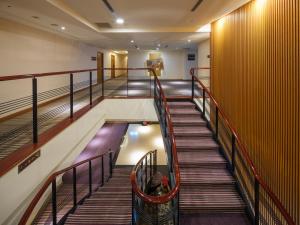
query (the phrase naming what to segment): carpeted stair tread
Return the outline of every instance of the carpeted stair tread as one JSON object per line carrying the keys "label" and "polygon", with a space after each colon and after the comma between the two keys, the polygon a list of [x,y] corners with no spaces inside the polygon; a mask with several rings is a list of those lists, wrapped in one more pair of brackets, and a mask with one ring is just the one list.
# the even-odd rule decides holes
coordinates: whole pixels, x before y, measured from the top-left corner
{"label": "carpeted stair tread", "polygon": [[190,127],[174,127],[174,133],[176,137],[210,137],[212,136],[212,132],[206,127],[202,126],[203,127],[196,126],[192,126]]}
{"label": "carpeted stair tread", "polygon": [[218,188],[212,187],[208,188],[202,187],[201,189],[197,188],[188,188],[182,187],[180,194],[180,209],[184,211],[195,212],[204,211],[208,211],[213,210],[211,211],[230,212],[240,212],[244,211],[246,206],[242,199],[239,195],[235,188]]}
{"label": "carpeted stair tread", "polygon": [[190,185],[230,185],[235,184],[235,181],[229,172],[226,168],[186,168],[186,167],[180,169],[181,181],[181,186]]}
{"label": "carpeted stair tread", "polygon": [[200,117],[180,116],[182,117],[172,117],[171,119],[174,126],[206,126],[206,122]]}
{"label": "carpeted stair tread", "polygon": [[188,150],[196,149],[197,150],[206,149],[210,149],[215,150],[219,149],[219,145],[215,142],[213,138],[208,138],[210,137],[205,138],[201,138],[189,137],[190,138],[182,137],[177,137],[175,141],[176,142],[177,150],[179,151],[183,149]]}
{"label": "carpeted stair tread", "polygon": [[176,101],[172,102],[169,102],[167,103],[170,108],[193,108],[194,110],[195,106],[192,102],[184,101]]}
{"label": "carpeted stair tread", "polygon": [[170,112],[171,116],[177,116],[175,117],[183,116],[187,116],[185,115],[192,116],[196,116],[201,117],[201,115],[199,111],[195,109],[189,108],[170,108]]}
{"label": "carpeted stair tread", "polygon": [[225,168],[227,164],[226,160],[216,151],[204,150],[206,151],[186,152],[177,152],[180,169],[181,168],[188,168],[192,167],[205,168],[209,167],[214,168]]}
{"label": "carpeted stair tread", "polygon": [[78,205],[78,206],[74,213],[69,215],[66,221],[65,225],[78,225],[83,224],[90,225],[88,224],[99,225],[108,225],[112,224],[119,225],[131,225],[131,202],[132,198],[130,178],[130,173],[133,167],[118,167],[113,170],[113,177],[106,183],[90,196],[92,197],[85,199],[82,205]]}

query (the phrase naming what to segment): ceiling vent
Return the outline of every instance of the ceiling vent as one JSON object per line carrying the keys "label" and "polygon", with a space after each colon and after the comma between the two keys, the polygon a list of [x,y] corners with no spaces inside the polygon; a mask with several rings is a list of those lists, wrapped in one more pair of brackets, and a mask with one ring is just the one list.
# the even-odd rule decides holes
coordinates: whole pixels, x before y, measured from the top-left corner
{"label": "ceiling vent", "polygon": [[109,29],[107,28],[112,28],[112,26],[108,23],[95,23],[97,27],[101,29],[102,28],[103,29],[104,28]]}
{"label": "ceiling vent", "polygon": [[198,0],[194,6],[191,10],[191,12],[197,11],[196,10],[202,2],[204,0]]}

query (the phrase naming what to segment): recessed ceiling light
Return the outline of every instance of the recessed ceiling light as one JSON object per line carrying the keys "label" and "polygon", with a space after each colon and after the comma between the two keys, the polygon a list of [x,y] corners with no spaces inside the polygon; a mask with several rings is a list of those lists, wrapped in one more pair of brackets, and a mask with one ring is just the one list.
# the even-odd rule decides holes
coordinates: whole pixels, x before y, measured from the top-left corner
{"label": "recessed ceiling light", "polygon": [[117,18],[116,21],[117,24],[124,24],[124,19],[122,18]]}
{"label": "recessed ceiling light", "polygon": [[61,30],[65,30],[66,29],[63,25],[61,28]]}
{"label": "recessed ceiling light", "polygon": [[140,49],[138,46],[137,50],[141,50]]}
{"label": "recessed ceiling light", "polygon": [[129,41],[132,43],[134,43],[134,40]]}
{"label": "recessed ceiling light", "polygon": [[160,44],[156,45],[159,47],[162,45]]}
{"label": "recessed ceiling light", "polygon": [[189,38],[188,42],[192,42],[191,41]]}

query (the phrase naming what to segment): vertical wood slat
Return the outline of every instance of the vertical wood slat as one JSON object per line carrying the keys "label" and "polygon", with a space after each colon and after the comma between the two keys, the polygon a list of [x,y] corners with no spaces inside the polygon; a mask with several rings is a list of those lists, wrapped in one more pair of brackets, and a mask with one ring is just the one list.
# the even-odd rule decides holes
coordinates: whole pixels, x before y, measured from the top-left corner
{"label": "vertical wood slat", "polygon": [[282,202],[297,224],[300,224],[300,193],[299,181],[300,177],[300,130],[299,109],[300,95],[299,91],[300,85],[300,72],[299,68],[300,62],[300,17],[299,12],[300,5],[299,0],[258,0],[252,1],[217,21],[212,24],[211,43],[211,90],[213,94],[231,120],[249,151],[252,158],[260,173]]}

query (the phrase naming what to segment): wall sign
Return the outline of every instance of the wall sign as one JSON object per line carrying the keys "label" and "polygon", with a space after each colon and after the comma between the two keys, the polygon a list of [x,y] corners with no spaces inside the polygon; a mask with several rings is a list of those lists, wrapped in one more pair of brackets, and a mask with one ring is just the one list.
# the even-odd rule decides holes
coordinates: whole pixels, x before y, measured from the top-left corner
{"label": "wall sign", "polygon": [[195,54],[188,54],[188,61],[195,61]]}
{"label": "wall sign", "polygon": [[41,154],[39,149],[38,151],[33,154],[22,162],[22,163],[18,165],[18,173],[20,173],[25,169],[31,164],[38,158],[39,158]]}

